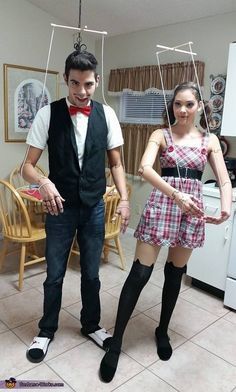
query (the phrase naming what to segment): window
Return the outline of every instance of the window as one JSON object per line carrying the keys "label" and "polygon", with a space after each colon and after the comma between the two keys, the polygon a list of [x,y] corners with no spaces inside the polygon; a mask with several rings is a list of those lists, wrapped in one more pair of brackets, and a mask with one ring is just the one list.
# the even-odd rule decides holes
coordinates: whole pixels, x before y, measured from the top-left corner
{"label": "window", "polygon": [[[120,122],[127,123],[155,124],[162,122],[162,114],[165,107],[164,98],[163,94],[159,90],[153,91],[153,90],[145,93],[141,93],[129,91],[130,92],[124,91],[120,98],[120,114],[119,118]],[[168,91],[166,94],[166,98],[167,102],[172,98],[172,92]]]}

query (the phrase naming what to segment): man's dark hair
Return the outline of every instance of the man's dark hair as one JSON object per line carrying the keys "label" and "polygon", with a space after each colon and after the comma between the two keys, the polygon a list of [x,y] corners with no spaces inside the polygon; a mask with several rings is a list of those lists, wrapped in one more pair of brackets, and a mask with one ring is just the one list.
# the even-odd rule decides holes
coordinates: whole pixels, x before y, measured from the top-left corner
{"label": "man's dark hair", "polygon": [[96,72],[96,68],[98,63],[94,55],[86,51],[78,52],[80,51],[73,51],[67,58],[65,64],[65,73],[67,80],[71,69],[79,70],[81,71],[85,71],[89,70],[94,71],[95,75],[95,77],[97,76]]}

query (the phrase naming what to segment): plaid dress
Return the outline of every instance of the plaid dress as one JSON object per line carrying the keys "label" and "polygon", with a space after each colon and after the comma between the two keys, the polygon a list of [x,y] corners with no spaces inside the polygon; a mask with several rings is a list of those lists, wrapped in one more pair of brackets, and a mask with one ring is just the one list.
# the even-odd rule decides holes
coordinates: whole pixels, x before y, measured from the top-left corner
{"label": "plaid dress", "polygon": [[[154,187],[147,201],[134,235],[140,241],[159,246],[161,245],[173,247],[178,246],[192,249],[203,246],[205,237],[205,223],[203,219],[183,213],[173,200]],[[207,161],[207,148],[209,140],[209,136],[206,132],[202,135],[201,147],[194,147],[174,145],[169,129],[163,129],[163,133],[166,141],[166,148],[161,152],[160,161],[162,168],[167,168],[176,167],[176,159],[180,167],[195,169],[203,171]],[[202,182],[197,179],[171,177],[161,177],[173,187],[180,191],[193,196],[197,199],[197,204],[199,208],[203,209]]]}

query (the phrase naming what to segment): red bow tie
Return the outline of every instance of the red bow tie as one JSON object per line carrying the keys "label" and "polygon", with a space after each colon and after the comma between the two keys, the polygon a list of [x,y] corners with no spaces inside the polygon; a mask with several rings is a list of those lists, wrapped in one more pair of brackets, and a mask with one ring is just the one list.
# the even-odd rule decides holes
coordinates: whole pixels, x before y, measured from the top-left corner
{"label": "red bow tie", "polygon": [[70,115],[75,115],[79,112],[85,114],[83,115],[89,116],[91,111],[91,106],[79,107],[75,106],[71,106],[70,105],[69,110]]}

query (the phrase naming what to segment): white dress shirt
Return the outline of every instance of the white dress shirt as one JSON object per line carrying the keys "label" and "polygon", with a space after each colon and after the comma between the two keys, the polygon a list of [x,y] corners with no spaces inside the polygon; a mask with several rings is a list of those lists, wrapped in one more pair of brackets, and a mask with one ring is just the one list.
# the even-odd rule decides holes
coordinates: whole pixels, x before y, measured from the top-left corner
{"label": "white dress shirt", "polygon": [[[44,150],[47,144],[48,136],[48,132],[50,123],[51,109],[50,105],[46,105],[38,111],[35,118],[31,128],[29,131],[26,141],[28,145]],[[111,150],[124,144],[121,128],[119,122],[115,113],[113,109],[109,106],[103,105],[108,130],[107,141],[107,150]],[[72,121],[74,128],[75,136],[77,147],[78,153],[78,157],[80,168],[82,168],[85,143],[87,132],[88,121],[88,117],[80,112],[75,115],[71,116]],[[71,104],[66,97],[66,102],[69,108]]]}

